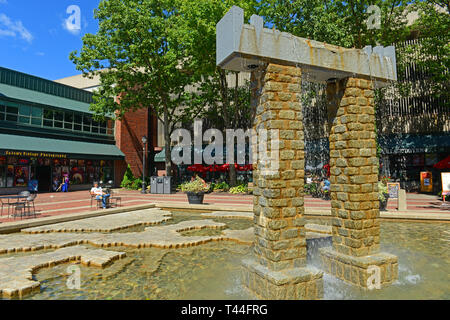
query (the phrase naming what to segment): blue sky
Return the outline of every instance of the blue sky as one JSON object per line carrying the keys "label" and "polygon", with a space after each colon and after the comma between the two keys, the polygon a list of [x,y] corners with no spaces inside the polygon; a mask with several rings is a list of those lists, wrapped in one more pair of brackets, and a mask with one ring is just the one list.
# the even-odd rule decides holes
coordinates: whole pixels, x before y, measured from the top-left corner
{"label": "blue sky", "polygon": [[[79,74],[74,65],[69,59],[70,52],[80,49],[82,44],[81,38],[86,33],[96,33],[98,27],[97,22],[93,17],[93,11],[98,5],[101,0],[0,0],[0,66],[27,73],[52,80]],[[65,22],[72,14],[65,12],[70,5],[77,5],[80,9],[81,17],[80,30],[67,28]],[[74,23],[75,19],[70,21]]]}

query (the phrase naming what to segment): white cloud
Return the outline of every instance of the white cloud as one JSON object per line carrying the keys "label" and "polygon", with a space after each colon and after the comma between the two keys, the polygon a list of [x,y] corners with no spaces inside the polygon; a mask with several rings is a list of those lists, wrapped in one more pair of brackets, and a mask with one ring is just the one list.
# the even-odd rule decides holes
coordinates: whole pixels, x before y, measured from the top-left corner
{"label": "white cloud", "polygon": [[7,4],[8,3],[7,0],[0,0],[0,4]]}
{"label": "white cloud", "polygon": [[24,27],[22,21],[18,20],[16,21],[12,21],[9,17],[2,13],[0,13],[0,36],[4,36],[15,37],[20,36],[21,38],[29,43],[31,43],[34,38],[32,34]]}
{"label": "white cloud", "polygon": [[43,52],[36,52],[36,55],[39,56],[45,56],[45,53]]}

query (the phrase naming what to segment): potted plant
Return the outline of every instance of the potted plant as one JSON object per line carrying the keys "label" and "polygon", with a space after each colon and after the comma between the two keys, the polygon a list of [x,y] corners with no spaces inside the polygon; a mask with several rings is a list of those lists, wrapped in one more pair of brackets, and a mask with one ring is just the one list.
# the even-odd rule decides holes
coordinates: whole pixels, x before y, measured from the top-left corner
{"label": "potted plant", "polygon": [[380,211],[386,211],[387,204],[389,196],[387,185],[382,182],[379,182],[378,185],[378,196],[380,203]]}
{"label": "potted plant", "polygon": [[186,193],[190,204],[203,204],[204,194],[209,191],[210,187],[204,180],[199,177],[196,177],[193,181],[184,183],[181,186],[181,191]]}

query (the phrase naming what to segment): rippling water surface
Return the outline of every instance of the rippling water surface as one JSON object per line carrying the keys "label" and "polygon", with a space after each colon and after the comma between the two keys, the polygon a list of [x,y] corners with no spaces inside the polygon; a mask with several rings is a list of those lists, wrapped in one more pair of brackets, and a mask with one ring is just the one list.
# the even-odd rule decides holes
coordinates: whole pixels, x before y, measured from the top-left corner
{"label": "rippling water surface", "polygon": [[[32,299],[255,299],[241,285],[241,259],[253,255],[251,246],[237,244],[233,242],[215,242],[195,247],[178,249],[133,249],[120,247],[107,249],[127,252],[127,257],[104,269],[100,269],[81,266],[81,290],[70,290],[66,287],[67,275],[67,264],[39,271],[35,276],[41,283],[41,291],[24,298]],[[422,223],[381,221],[381,246],[383,251],[397,255],[399,259],[399,280],[389,287],[381,290],[363,291],[325,274],[324,279],[324,299],[450,299],[450,224],[440,223]],[[230,229],[246,229],[252,225],[252,221],[237,219],[213,219],[227,224]],[[184,220],[206,219],[197,214],[184,212],[175,212],[173,221],[167,223],[177,223]],[[188,231],[185,235],[217,235],[217,230]],[[317,254],[309,258],[309,264],[318,266]],[[329,224],[329,220],[312,219],[308,222]],[[120,232],[139,231],[144,229],[134,228]]]}

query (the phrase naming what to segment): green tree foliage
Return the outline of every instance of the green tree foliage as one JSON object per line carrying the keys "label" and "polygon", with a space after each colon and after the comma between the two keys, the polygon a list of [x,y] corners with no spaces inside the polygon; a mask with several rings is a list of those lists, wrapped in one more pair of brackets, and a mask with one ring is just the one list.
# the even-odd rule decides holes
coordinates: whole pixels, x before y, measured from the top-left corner
{"label": "green tree foliage", "polygon": [[[208,107],[204,109],[204,116],[209,119],[212,125],[218,129],[246,128],[251,126],[250,93],[248,84],[238,86],[238,81],[234,81],[235,86],[230,86],[227,80],[227,75],[233,74],[216,66],[216,25],[234,4],[244,9],[245,18],[249,19],[252,14],[256,13],[256,7],[260,4],[254,0],[249,1],[237,0],[188,0],[181,3],[180,11],[184,18],[185,28],[190,30],[191,45],[190,56],[195,65],[197,79],[201,79],[198,85],[197,103]],[[230,183],[233,187],[237,183],[234,163],[230,164]],[[238,75],[234,73],[233,78],[237,79]]]}
{"label": "green tree foliage", "polygon": [[[406,9],[409,1],[387,0],[354,0],[344,1],[322,0],[267,0],[261,2],[260,15],[264,16],[268,22],[278,29],[302,37],[350,48],[362,48],[368,45],[389,45],[405,38],[407,34],[406,28]],[[381,21],[380,28],[369,28],[367,24],[368,19],[374,13],[367,10],[372,5],[377,5],[381,10]]]}
{"label": "green tree foliage", "polygon": [[[148,108],[157,115],[164,125],[165,149],[170,151],[170,135],[177,123],[191,121],[200,110],[194,109],[189,101],[193,96],[184,89],[196,80],[192,69],[195,65],[187,50],[191,41],[191,31],[183,27],[182,18],[179,12],[179,1],[173,0],[102,0],[93,14],[100,24],[97,34],[86,34],[83,38],[83,46],[80,52],[71,53],[70,58],[87,78],[99,75],[101,83],[100,90],[94,94],[94,102],[91,108],[99,118],[109,115],[121,118],[127,111]],[[171,175],[171,165],[170,152],[166,152],[166,171]]]}
{"label": "green tree foliage", "polygon": [[450,75],[449,71],[450,61],[450,1],[419,1],[411,9],[419,13],[419,19],[411,26],[411,30],[415,33],[420,40],[420,45],[406,47],[405,54],[408,58],[422,69],[426,71],[429,77],[422,85],[427,87],[434,95],[443,97],[449,107]]}
{"label": "green tree foliage", "polygon": [[122,179],[121,186],[123,188],[130,188],[131,186],[135,180],[135,178],[132,172],[131,167],[129,164],[124,174],[123,181]]}

